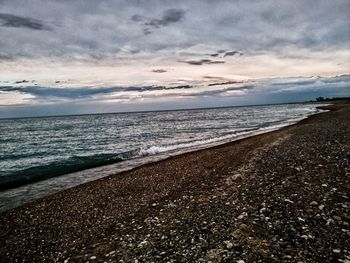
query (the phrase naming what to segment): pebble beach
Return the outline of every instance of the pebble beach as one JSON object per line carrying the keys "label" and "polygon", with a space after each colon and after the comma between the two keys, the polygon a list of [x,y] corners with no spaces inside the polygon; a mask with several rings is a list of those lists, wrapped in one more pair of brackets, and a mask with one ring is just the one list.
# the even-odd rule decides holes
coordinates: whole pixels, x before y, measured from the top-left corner
{"label": "pebble beach", "polygon": [[294,125],[272,132],[255,136],[218,146],[176,156],[78,186],[1,213],[0,218],[0,262],[240,262],[350,262],[350,101],[339,101],[332,105],[320,106],[329,111],[314,115]]}

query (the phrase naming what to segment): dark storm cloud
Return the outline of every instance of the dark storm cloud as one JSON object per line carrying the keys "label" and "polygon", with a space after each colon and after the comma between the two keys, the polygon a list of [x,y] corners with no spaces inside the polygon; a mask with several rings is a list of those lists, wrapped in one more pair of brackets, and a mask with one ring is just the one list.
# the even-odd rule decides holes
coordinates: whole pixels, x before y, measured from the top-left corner
{"label": "dark storm cloud", "polygon": [[136,14],[132,16],[131,19],[132,21],[136,22],[140,22],[145,20],[145,17],[141,16],[143,15]]}
{"label": "dark storm cloud", "polygon": [[213,53],[215,54],[208,54],[213,57],[216,57],[220,54],[217,53]]}
{"label": "dark storm cloud", "polygon": [[28,17],[23,17],[10,14],[2,13],[0,13],[0,26],[5,27],[26,28],[36,30],[49,30],[49,27],[45,25],[42,21]]}
{"label": "dark storm cloud", "polygon": [[145,28],[144,30],[143,28],[143,33],[144,35],[148,35],[152,33],[152,32],[149,28]]}
{"label": "dark storm cloud", "polygon": [[36,97],[44,97],[48,98],[52,97],[63,98],[74,99],[86,97],[90,97],[94,95],[100,95],[112,93],[120,88],[98,88],[100,89],[92,88],[56,88],[52,87],[30,86],[24,87],[4,86],[0,87],[0,92],[17,92],[32,95]]}
{"label": "dark storm cloud", "polygon": [[224,58],[230,56],[243,56],[244,54],[243,52],[237,51],[230,51],[221,50],[217,51],[217,53],[209,54],[209,56],[214,57],[219,57]]}
{"label": "dark storm cloud", "polygon": [[117,93],[130,92],[148,92],[153,91],[174,90],[192,89],[191,85],[164,86],[150,86],[110,87],[102,87],[96,88],[86,87],[72,88],[68,87],[62,88],[53,87],[31,86],[0,86],[0,92],[15,92],[32,95],[33,96],[43,98],[51,98],[55,97],[57,98],[76,99],[87,98],[91,97]]}
{"label": "dark storm cloud", "polygon": [[223,56],[223,57],[232,56],[239,55],[237,56],[241,56],[244,54],[242,52],[236,51],[228,51],[230,52],[226,52]]}
{"label": "dark storm cloud", "polygon": [[164,11],[162,17],[160,18],[149,18],[139,14],[136,14],[131,17],[131,20],[138,23],[141,23],[147,27],[143,29],[143,31],[144,35],[148,35],[154,32],[150,29],[155,29],[160,27],[167,26],[171,24],[179,22],[184,18],[185,14],[185,10],[181,9],[173,8],[175,9],[168,9]]}
{"label": "dark storm cloud", "polygon": [[164,12],[162,17],[159,19],[152,19],[146,22],[145,21],[145,25],[157,28],[161,26],[167,26],[167,25],[181,21],[184,17],[185,15],[185,11],[182,9],[169,9]]}
{"label": "dark storm cloud", "polygon": [[[258,1],[227,1],[200,1],[190,0],[168,1],[155,0],[150,2],[133,0],[127,1],[118,0],[108,1],[78,0],[74,1],[40,0],[27,1],[19,0],[1,1],[0,28],[1,32],[0,45],[0,59],[13,59],[25,57],[36,58],[40,57],[79,58],[94,59],[116,57],[122,49],[129,54],[136,56],[129,50],[138,50],[140,54],[151,54],[151,57],[178,54],[192,48],[200,43],[204,43],[212,48],[204,48],[196,53],[212,55],[214,57],[232,56],[234,50],[245,50],[246,54],[264,53],[289,57],[306,48],[309,55],[314,51],[341,50],[348,48],[350,40],[350,0],[319,0],[316,5],[309,1],[298,0],[292,1],[278,1],[274,0]],[[11,28],[26,28],[16,35]],[[193,60],[197,57],[182,56],[181,60]]]}
{"label": "dark storm cloud", "polygon": [[226,62],[224,61],[215,60],[205,59],[202,59],[198,60],[193,60],[183,61],[179,61],[177,62],[186,63],[190,65],[196,65],[213,64],[222,64]]}

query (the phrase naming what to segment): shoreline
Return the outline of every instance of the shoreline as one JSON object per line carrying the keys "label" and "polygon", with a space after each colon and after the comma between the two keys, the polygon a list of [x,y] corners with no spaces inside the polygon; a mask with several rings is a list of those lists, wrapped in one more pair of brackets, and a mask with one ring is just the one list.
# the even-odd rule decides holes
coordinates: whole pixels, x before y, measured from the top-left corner
{"label": "shoreline", "polygon": [[[158,153],[130,159],[105,165],[93,167],[57,176],[50,177],[46,179],[6,189],[0,191],[0,214],[5,211],[21,206],[71,188],[105,178],[109,176],[113,176],[136,169],[142,166],[163,161],[170,158],[193,152],[219,147],[245,139],[263,134],[274,132],[297,124],[300,122],[313,116],[328,111],[327,106],[332,104],[323,103],[323,106],[317,106],[316,109],[324,110],[302,118],[301,119],[289,120],[285,123],[263,129],[232,137],[226,139],[222,139],[208,143],[200,144]],[[246,106],[237,106],[241,108]]]}
{"label": "shoreline", "polygon": [[[109,261],[120,259],[128,261],[135,259],[160,261],[164,260],[193,261],[201,258],[215,262],[220,258],[241,259],[250,261],[263,260],[292,262],[294,258],[302,260],[344,259],[348,254],[346,248],[349,244],[343,236],[349,236],[346,222],[350,219],[345,217],[350,201],[341,199],[349,186],[347,171],[339,156],[348,150],[349,123],[347,119],[350,109],[348,100],[343,106],[339,102],[328,107],[331,111],[313,115],[299,122],[275,131],[253,136],[213,147],[186,153],[141,166],[128,171],[74,187],[0,214],[0,224],[3,230],[0,236],[0,242],[4,244],[0,250],[0,262],[12,262],[16,260],[54,262],[58,261],[79,262],[102,260]],[[333,201],[332,194],[325,195],[328,187],[343,194],[334,199],[334,209],[328,213]],[[309,224],[310,219],[315,229],[309,233],[300,226]],[[287,228],[297,231],[296,238],[291,238]],[[333,220],[327,226],[320,223],[324,218]],[[344,184],[331,187],[332,182],[342,180]],[[325,247],[328,241],[338,247]],[[328,234],[330,227],[334,230]],[[325,147],[318,142],[324,142]],[[343,206],[337,206],[340,201]],[[280,239],[286,240],[280,244]]]}

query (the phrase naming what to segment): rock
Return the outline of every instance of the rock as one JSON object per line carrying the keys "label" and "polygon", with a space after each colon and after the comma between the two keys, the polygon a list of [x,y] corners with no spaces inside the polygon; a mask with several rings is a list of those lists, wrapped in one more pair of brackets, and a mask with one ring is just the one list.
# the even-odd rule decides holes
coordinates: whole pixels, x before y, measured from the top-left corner
{"label": "rock", "polygon": [[243,251],[243,246],[238,244],[239,245],[234,245],[234,249],[236,253],[237,254],[241,254]]}
{"label": "rock", "polygon": [[143,247],[148,245],[148,241],[147,240],[143,240],[145,241],[140,242],[138,246],[139,247]]}
{"label": "rock", "polygon": [[90,260],[95,260],[96,258],[96,256],[92,256],[91,255]]}
{"label": "rock", "polygon": [[312,206],[317,206],[319,204],[315,201],[313,201],[309,204]]}
{"label": "rock", "polygon": [[339,249],[333,249],[333,252],[336,253],[340,253],[342,251]]}
{"label": "rock", "polygon": [[319,210],[323,210],[325,206],[322,204],[318,206]]}
{"label": "rock", "polygon": [[169,202],[168,207],[170,208],[174,208],[178,206],[174,203],[172,202]]}
{"label": "rock", "polygon": [[327,219],[327,221],[326,225],[331,225],[329,224],[334,223],[334,220],[332,219]]}
{"label": "rock", "polygon": [[227,249],[230,249],[234,246],[233,245],[230,241],[224,241],[224,245],[225,244]]}
{"label": "rock", "polygon": [[337,216],[333,216],[334,219],[338,221],[341,221],[342,220],[341,217]]}
{"label": "rock", "polygon": [[245,212],[241,213],[238,217],[239,220],[244,219],[242,218],[247,217],[248,214],[246,213],[248,212]]}

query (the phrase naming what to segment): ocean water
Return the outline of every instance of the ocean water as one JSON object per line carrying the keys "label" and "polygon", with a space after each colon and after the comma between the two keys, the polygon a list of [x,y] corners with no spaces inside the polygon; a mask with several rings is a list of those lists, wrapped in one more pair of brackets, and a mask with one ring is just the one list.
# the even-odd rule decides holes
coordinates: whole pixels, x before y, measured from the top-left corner
{"label": "ocean water", "polygon": [[[0,119],[0,201],[0,210],[3,202],[18,198],[26,200],[26,195],[40,196],[40,192],[50,193],[50,186],[55,185],[53,192],[114,173],[118,167],[124,169],[159,159],[158,156],[168,156],[183,152],[211,146],[243,137],[276,129],[296,122],[312,114],[319,112],[315,104],[291,104],[287,105],[275,105],[223,108],[153,112],[124,113],[50,117],[13,119]],[[62,181],[58,186],[48,178],[56,178],[57,182]],[[36,188],[34,184],[42,186]],[[8,199],[1,199],[4,195]]]}

